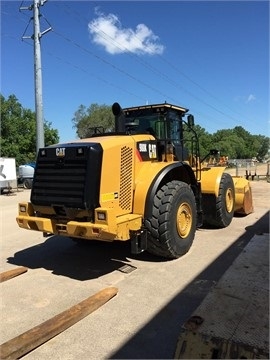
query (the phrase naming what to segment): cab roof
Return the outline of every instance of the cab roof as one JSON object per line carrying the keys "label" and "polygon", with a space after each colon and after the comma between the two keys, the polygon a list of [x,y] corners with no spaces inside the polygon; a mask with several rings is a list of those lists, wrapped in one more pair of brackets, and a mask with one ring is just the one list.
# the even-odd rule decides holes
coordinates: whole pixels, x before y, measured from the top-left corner
{"label": "cab roof", "polygon": [[160,113],[164,113],[168,111],[169,110],[175,110],[183,115],[189,111],[189,109],[171,104],[165,102],[165,103],[149,105],[146,105],[134,107],[124,108],[123,110],[126,116],[130,114],[138,111],[142,111],[146,110],[146,112]]}

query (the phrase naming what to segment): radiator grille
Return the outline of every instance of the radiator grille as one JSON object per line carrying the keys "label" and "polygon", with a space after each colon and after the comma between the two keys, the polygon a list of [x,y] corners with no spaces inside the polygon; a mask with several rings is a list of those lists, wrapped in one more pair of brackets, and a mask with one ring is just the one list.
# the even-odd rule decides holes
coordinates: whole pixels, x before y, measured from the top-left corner
{"label": "radiator grille", "polygon": [[57,206],[62,206],[71,208],[92,209],[98,205],[99,186],[102,157],[102,152],[98,144],[90,144],[87,146],[66,146],[65,151],[65,155],[61,157],[57,156],[57,148],[53,147],[46,148],[39,152],[38,158],[35,171],[31,196],[31,201],[34,205]]}
{"label": "radiator grille", "polygon": [[48,159],[38,162],[38,166],[35,175],[35,180],[32,192],[32,198],[35,198],[34,202],[40,204],[56,204],[74,207],[81,207],[83,203],[86,172],[87,164],[85,160],[65,160],[62,164],[52,160]]}
{"label": "radiator grille", "polygon": [[120,177],[120,186],[119,203],[120,207],[124,210],[131,210],[132,204],[132,149],[128,147],[124,146],[126,147],[121,148],[121,156]]}

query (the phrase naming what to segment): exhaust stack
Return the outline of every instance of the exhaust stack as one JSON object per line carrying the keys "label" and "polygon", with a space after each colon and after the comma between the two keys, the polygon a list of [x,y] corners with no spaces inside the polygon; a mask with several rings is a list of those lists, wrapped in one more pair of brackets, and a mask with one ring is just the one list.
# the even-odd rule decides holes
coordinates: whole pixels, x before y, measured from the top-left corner
{"label": "exhaust stack", "polygon": [[112,111],[115,117],[115,132],[125,132],[126,128],[125,127],[125,115],[119,103],[115,102],[112,106]]}

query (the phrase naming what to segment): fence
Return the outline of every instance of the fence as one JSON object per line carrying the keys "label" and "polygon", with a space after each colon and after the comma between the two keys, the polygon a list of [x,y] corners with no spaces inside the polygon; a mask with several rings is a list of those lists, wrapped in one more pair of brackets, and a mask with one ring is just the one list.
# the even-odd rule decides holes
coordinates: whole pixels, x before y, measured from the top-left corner
{"label": "fence", "polygon": [[[259,163],[259,162],[248,159],[230,159],[229,162],[230,173],[233,175],[238,176],[246,177],[246,179],[251,180],[255,180],[266,179],[269,183],[270,181],[270,163]],[[235,174],[234,172],[235,169]]]}

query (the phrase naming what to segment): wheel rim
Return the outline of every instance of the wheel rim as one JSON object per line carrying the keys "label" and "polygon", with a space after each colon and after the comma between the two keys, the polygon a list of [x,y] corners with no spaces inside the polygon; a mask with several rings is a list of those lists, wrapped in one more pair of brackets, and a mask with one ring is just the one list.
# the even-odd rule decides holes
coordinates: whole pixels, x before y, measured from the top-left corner
{"label": "wheel rim", "polygon": [[177,214],[177,231],[181,238],[185,238],[189,235],[192,225],[192,211],[190,205],[187,203],[182,203],[178,209]]}
{"label": "wheel rim", "polygon": [[228,189],[227,189],[225,197],[225,201],[226,209],[228,213],[232,212],[234,203],[234,199],[233,192],[231,188],[230,188]]}

